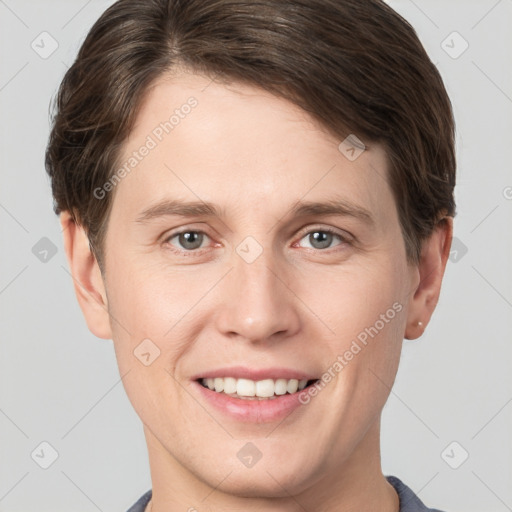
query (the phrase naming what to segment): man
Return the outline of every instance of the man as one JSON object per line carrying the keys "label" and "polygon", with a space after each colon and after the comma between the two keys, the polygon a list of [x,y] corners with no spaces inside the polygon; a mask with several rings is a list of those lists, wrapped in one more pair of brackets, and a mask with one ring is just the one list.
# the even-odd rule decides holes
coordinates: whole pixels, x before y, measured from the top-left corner
{"label": "man", "polygon": [[153,487],[130,511],[224,510],[413,512],[428,510],[398,478],[383,476],[380,463],[380,416],[397,372],[402,340],[420,337],[437,303],[452,236],[455,174],[452,109],[442,82],[411,27],[382,1],[301,1],[155,0],[144,2],[121,0],[108,9],[93,27],[62,84],[46,159],[77,296],[90,330],[99,338],[112,339],[126,392],[145,427]]}

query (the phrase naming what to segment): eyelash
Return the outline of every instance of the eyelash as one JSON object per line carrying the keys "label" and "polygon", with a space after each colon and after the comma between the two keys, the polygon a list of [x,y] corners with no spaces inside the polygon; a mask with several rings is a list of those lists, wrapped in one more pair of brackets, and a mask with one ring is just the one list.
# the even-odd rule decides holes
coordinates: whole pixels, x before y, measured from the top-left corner
{"label": "eyelash", "polygon": [[[331,228],[325,227],[320,228],[316,227],[302,233],[299,239],[300,242],[305,236],[318,232],[330,234],[340,239],[341,243],[333,248],[320,249],[310,248],[305,248],[309,250],[322,253],[328,253],[332,252],[332,249],[336,250],[335,247],[342,246],[350,243],[349,237],[343,235],[337,231]],[[168,245],[171,251],[177,253],[189,256],[200,256],[208,247],[188,250],[181,250],[176,248],[170,244],[170,240],[184,233],[191,233],[202,234],[209,238],[208,234],[201,230],[185,229],[180,231],[173,233],[165,238],[164,243]]]}

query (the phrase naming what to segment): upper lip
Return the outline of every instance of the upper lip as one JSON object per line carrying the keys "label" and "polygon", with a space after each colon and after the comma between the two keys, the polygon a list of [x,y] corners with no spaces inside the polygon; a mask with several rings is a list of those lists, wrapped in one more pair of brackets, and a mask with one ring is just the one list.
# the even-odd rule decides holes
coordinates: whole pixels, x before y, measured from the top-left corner
{"label": "upper lip", "polygon": [[290,368],[278,367],[266,368],[262,369],[250,368],[242,366],[233,366],[229,367],[219,368],[202,372],[191,377],[194,380],[209,378],[217,378],[232,377],[238,379],[247,379],[257,381],[268,379],[278,380],[279,379],[315,380],[318,378],[309,373],[303,371]]}

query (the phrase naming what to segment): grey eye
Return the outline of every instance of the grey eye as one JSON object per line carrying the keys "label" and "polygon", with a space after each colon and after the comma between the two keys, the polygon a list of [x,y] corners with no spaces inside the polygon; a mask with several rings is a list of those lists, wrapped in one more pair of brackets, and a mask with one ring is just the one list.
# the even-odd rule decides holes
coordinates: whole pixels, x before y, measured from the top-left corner
{"label": "grey eye", "polygon": [[189,250],[194,250],[200,248],[204,239],[205,234],[197,231],[183,231],[185,232],[178,233],[169,238],[169,242],[173,239],[177,237],[179,245],[184,249]]}
{"label": "grey eye", "polygon": [[329,247],[332,241],[333,237],[332,233],[320,232],[322,231],[318,231],[309,234],[309,239],[313,246],[320,249],[324,248]]}
{"label": "grey eye", "polygon": [[331,232],[328,230],[317,229],[311,231],[304,236],[302,240],[307,239],[310,246],[315,249],[325,249],[331,247],[334,239],[339,239],[341,244],[344,240],[343,237],[337,233]]}

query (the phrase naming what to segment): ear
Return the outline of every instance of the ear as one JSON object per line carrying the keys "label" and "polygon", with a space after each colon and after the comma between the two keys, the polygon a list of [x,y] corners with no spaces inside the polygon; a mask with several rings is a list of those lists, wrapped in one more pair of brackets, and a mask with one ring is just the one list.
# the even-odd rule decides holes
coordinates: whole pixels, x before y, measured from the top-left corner
{"label": "ear", "polygon": [[59,217],[63,232],[65,250],[73,281],[75,292],[80,306],[90,331],[99,338],[108,339],[112,338],[107,298],[103,279],[96,259],[90,248],[88,237],[83,228],[74,222],[69,212],[62,212]]}
{"label": "ear", "polygon": [[411,340],[415,339],[421,336],[429,321],[438,302],[443,277],[450,251],[453,233],[453,217],[444,217],[437,225],[429,239],[424,241],[419,262],[417,266],[418,281],[411,293],[411,298],[409,304],[405,338]]}

